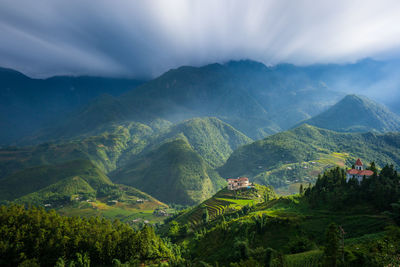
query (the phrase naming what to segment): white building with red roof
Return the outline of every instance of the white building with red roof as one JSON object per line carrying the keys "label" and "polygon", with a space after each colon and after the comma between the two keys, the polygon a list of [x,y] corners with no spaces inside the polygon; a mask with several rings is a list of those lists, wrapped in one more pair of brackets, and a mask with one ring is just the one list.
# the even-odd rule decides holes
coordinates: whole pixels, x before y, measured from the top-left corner
{"label": "white building with red roof", "polygon": [[236,190],[242,188],[250,188],[251,186],[250,182],[249,184],[249,179],[246,177],[240,177],[235,179],[231,178],[227,179],[228,185],[228,190]]}
{"label": "white building with red roof", "polygon": [[359,159],[358,158],[355,164],[355,167],[356,168],[347,170],[347,181],[352,178],[356,178],[360,183],[362,181],[364,177],[368,178],[374,174],[374,172],[370,170],[365,170],[362,161]]}

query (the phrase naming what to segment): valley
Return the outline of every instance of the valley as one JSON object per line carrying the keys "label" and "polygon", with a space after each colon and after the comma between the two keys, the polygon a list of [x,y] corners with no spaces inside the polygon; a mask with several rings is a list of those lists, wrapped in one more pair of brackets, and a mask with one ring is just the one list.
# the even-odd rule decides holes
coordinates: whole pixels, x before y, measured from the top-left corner
{"label": "valley", "polygon": [[[0,147],[0,204],[10,207],[17,205],[42,207],[41,217],[54,210],[59,215],[74,218],[117,220],[138,231],[152,225],[171,251],[170,260],[179,265],[189,262],[227,265],[232,262],[241,266],[281,266],[285,261],[291,266],[304,266],[305,262],[320,263],[324,257],[324,234],[329,223],[334,222],[349,231],[345,244],[349,259],[364,262],[354,250],[356,245],[366,250],[386,237],[389,228],[394,225],[396,211],[390,207],[397,199],[386,200],[384,207],[370,202],[339,210],[326,200],[332,195],[313,195],[312,190],[318,188],[320,180],[337,167],[348,170],[358,157],[368,164],[374,161],[376,172],[381,171],[385,177],[388,166],[397,170],[400,165],[400,118],[385,106],[363,96],[342,94],[315,80],[311,70],[284,64],[272,68],[253,61],[232,61],[224,64],[213,64],[200,67],[182,67],[170,70],[157,78],[114,96],[98,95],[49,126],[43,127]],[[228,191],[226,178],[248,177],[251,187]],[[382,195],[387,194],[388,184],[380,185]],[[324,203],[321,207],[312,203],[316,199]],[[397,173],[390,176],[390,183],[398,178]],[[340,186],[336,184],[321,192]]]}

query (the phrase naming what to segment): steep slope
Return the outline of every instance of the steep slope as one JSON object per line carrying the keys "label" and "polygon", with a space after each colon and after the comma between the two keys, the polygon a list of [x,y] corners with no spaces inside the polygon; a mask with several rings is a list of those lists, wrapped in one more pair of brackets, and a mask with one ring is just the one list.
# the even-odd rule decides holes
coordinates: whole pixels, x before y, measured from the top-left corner
{"label": "steep slope", "polygon": [[[275,67],[267,67],[260,63],[252,61],[237,61],[224,64],[212,64],[201,67],[182,67],[173,69],[154,79],[116,98],[110,98],[90,104],[66,121],[52,130],[48,129],[48,138],[63,138],[84,133],[88,130],[86,126],[80,127],[83,122],[88,122],[91,127],[97,127],[106,123],[126,121],[138,121],[144,123],[159,118],[175,123],[195,117],[215,117],[231,125],[251,138],[261,138],[288,128],[301,121],[319,113],[337,101],[342,94],[330,90],[324,84],[309,77],[303,69],[288,65],[279,65]],[[106,110],[103,106],[111,109],[111,114],[100,116]]]}
{"label": "steep slope", "polygon": [[12,200],[28,194],[32,193],[59,182],[69,177],[80,176],[79,181],[79,187],[86,189],[89,189],[88,193],[105,185],[111,185],[112,183],[107,176],[106,176],[89,161],[85,160],[76,160],[61,164],[53,165],[47,165],[29,168],[22,170],[0,180],[0,192],[1,200]]}
{"label": "steep slope", "polygon": [[72,77],[64,76],[54,77],[47,79],[33,79],[26,76],[19,72],[10,69],[0,68],[0,126],[2,126],[2,131],[0,131],[0,145],[8,144],[17,140],[22,137],[31,135],[34,131],[60,120],[66,118],[68,113],[86,104],[101,94],[108,94],[113,96],[117,96],[138,86],[143,82],[132,79],[124,79],[93,77]]}
{"label": "steep slope", "polygon": [[366,162],[374,161],[381,166],[388,163],[400,166],[400,133],[374,134],[376,133],[340,133],[307,125],[303,125],[294,129],[274,135],[248,145],[243,146],[234,151],[224,166],[219,169],[220,173],[223,177],[233,177],[246,175],[261,183],[277,186],[281,186],[286,182],[293,183],[298,181],[311,182],[324,168],[331,167],[337,164],[351,166],[354,162],[354,158],[361,158]]}
{"label": "steep slope", "polygon": [[187,140],[181,138],[163,144],[158,148],[145,155],[112,174],[112,178],[114,182],[134,186],[167,203],[193,204],[198,203],[211,196],[221,185],[223,181],[217,173],[211,169],[201,156],[193,150]]}
{"label": "steep slope", "polygon": [[374,131],[379,132],[400,131],[400,117],[390,111],[385,107],[365,97],[353,95],[348,95],[332,107],[318,115],[303,122],[308,124],[323,128],[341,132],[361,132]]}
{"label": "steep slope", "polygon": [[149,195],[135,188],[124,185],[113,184],[104,173],[88,160],[75,160],[66,163],[40,166],[25,169],[15,173],[0,180],[0,201],[2,204],[10,201],[26,205],[34,205],[54,209],[59,213],[68,216],[81,216],[85,217],[98,216],[113,219],[117,218],[125,222],[134,223],[139,223],[145,220],[151,221],[152,223],[161,222],[163,218],[152,213],[156,209],[161,209],[166,210],[168,206]]}
{"label": "steep slope", "polygon": [[89,132],[87,136],[80,136],[73,140],[61,142],[44,143],[36,146],[0,149],[0,179],[5,176],[24,168],[48,164],[56,164],[77,159],[86,159],[92,162],[105,173],[109,172],[128,161],[140,152],[149,144],[151,137],[169,126],[169,123],[164,121],[155,121],[147,125],[134,122],[107,125],[104,127],[93,129]]}
{"label": "steep slope", "polygon": [[159,136],[153,143],[157,145],[177,138],[186,138],[186,139],[194,150],[199,153],[208,164],[212,167],[216,167],[220,166],[225,162],[232,152],[240,146],[252,142],[250,138],[246,136],[229,125],[216,118],[209,118],[194,118],[173,126],[164,133]]}

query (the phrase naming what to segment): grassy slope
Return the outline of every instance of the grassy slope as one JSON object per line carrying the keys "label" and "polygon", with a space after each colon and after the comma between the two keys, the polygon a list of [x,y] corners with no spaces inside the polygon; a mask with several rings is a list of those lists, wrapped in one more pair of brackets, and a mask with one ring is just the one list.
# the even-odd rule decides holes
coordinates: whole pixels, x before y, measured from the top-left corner
{"label": "grassy slope", "polygon": [[390,111],[385,107],[365,97],[353,95],[348,95],[332,107],[318,115],[303,122],[308,124],[323,128],[341,132],[360,132],[375,131],[379,132],[400,131],[400,117]]}
{"label": "grassy slope", "polygon": [[[377,213],[367,207],[356,207],[347,211],[337,212],[325,210],[312,210],[304,200],[298,197],[285,198],[275,199],[265,203],[261,203],[255,206],[253,211],[249,214],[227,220],[225,224],[220,224],[222,220],[216,220],[213,227],[206,234],[194,239],[189,238],[187,241],[194,252],[194,256],[198,259],[211,263],[218,261],[223,264],[230,261],[229,255],[232,255],[232,244],[241,240],[249,240],[249,244],[250,248],[264,247],[270,247],[282,251],[290,262],[311,261],[313,257],[320,257],[321,252],[317,250],[309,251],[308,253],[291,255],[290,250],[290,242],[297,239],[299,235],[305,237],[317,246],[324,244],[324,240],[326,228],[329,223],[334,222],[342,226],[346,233],[345,238],[345,244],[349,244],[355,240],[359,242],[365,237],[371,238],[372,234],[378,237],[385,227],[392,224],[392,221],[385,216]],[[264,218],[260,224],[260,217]],[[230,216],[226,213],[225,217]]]}
{"label": "grassy slope", "polygon": [[192,204],[198,203],[211,196],[223,181],[216,172],[212,170],[200,155],[194,151],[186,139],[178,139],[173,141],[166,143],[113,174],[113,180],[116,182],[134,186],[152,195],[165,202],[171,203]]}
{"label": "grassy slope", "polygon": [[112,184],[108,177],[106,176],[89,161],[85,160],[76,160],[56,165],[46,165],[24,169],[24,170],[17,172],[12,175],[0,180],[0,194],[2,199],[12,200],[18,198],[27,194],[32,193],[58,182],[66,178],[76,176],[81,176],[82,179],[92,187],[97,189],[100,186],[104,184]]}
{"label": "grassy slope", "polygon": [[254,178],[261,183],[269,183],[275,186],[280,186],[284,185],[285,181],[294,182],[302,177],[302,182],[309,182],[303,178],[308,177],[312,180],[321,170],[334,165],[344,165],[351,166],[353,160],[359,157],[365,162],[375,161],[378,165],[382,165],[386,163],[391,163],[396,166],[400,166],[400,134],[396,133],[379,134],[369,133],[339,133],[328,130],[318,128],[308,125],[302,125],[297,128],[271,136],[259,141],[241,147],[234,152],[223,167],[220,168],[221,175],[225,177],[234,177],[244,175]]}
{"label": "grassy slope", "polygon": [[281,65],[269,68],[260,63],[246,60],[222,64],[212,64],[201,67],[182,67],[170,70],[155,79],[149,81],[117,98],[109,97],[99,98],[91,104],[83,108],[68,120],[62,122],[56,130],[46,137],[69,137],[78,135],[86,132],[101,125],[129,120],[146,122],[155,118],[162,118],[170,121],[177,122],[195,117],[210,116],[216,117],[230,124],[252,138],[261,138],[292,126],[298,122],[317,114],[335,102],[342,94],[331,91],[322,83],[316,80],[300,68],[289,65]]}
{"label": "grassy slope", "polygon": [[116,125],[112,125],[94,130],[90,136],[82,136],[74,140],[66,141],[62,143],[46,143],[36,146],[17,148],[0,149],[0,179],[16,171],[35,166],[61,163],[67,161],[78,159],[86,159],[91,161],[104,172],[107,173],[115,169],[117,166],[122,165],[132,157],[138,154],[148,145],[149,139],[153,134],[166,126],[161,126],[157,123],[146,125],[135,122],[131,122]]}
{"label": "grassy slope", "polygon": [[194,150],[199,153],[208,164],[212,167],[216,167],[220,166],[225,162],[232,152],[240,146],[252,142],[252,140],[229,125],[216,118],[211,118],[208,117],[204,118],[196,118],[188,120],[173,126],[165,133],[158,137],[155,142],[156,144],[182,137],[186,138]]}
{"label": "grassy slope", "polygon": [[[76,160],[65,163],[28,168],[0,180],[0,192],[1,200],[11,200],[18,203],[31,204],[42,206],[46,204],[49,204],[60,213],[64,215],[95,216],[103,216],[109,218],[118,218],[124,221],[130,222],[134,219],[141,218],[138,223],[148,220],[152,222],[161,222],[164,217],[158,217],[153,215],[153,210],[159,208],[167,210],[168,206],[149,195],[135,188],[129,186],[113,184],[104,173],[88,160]],[[119,199],[116,204],[109,201]],[[104,189],[108,189],[104,194],[100,191]],[[144,202],[137,202],[140,198]]]}
{"label": "grassy slope", "polygon": [[276,196],[271,188],[256,184],[254,189],[243,189],[236,191],[232,191],[225,188],[219,191],[213,196],[205,201],[186,212],[178,216],[175,220],[183,225],[188,223],[193,229],[195,229],[202,226],[203,207],[207,208],[210,220],[215,219],[227,212],[231,212],[239,210],[244,206],[249,205],[251,206],[260,203],[264,201],[264,195],[268,194],[271,199]]}

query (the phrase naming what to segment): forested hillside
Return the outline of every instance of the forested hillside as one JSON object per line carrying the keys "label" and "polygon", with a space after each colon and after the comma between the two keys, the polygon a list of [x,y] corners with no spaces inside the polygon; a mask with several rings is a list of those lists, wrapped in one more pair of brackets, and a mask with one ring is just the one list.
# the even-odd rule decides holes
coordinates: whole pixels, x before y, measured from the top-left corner
{"label": "forested hillside", "polygon": [[241,146],[252,142],[251,139],[228,124],[227,124],[216,118],[207,118],[194,118],[175,125],[170,128],[164,133],[159,136],[153,143],[156,145],[173,139],[182,138],[186,139],[194,150],[199,153],[202,157],[210,166],[214,168],[222,165],[234,150]]}
{"label": "forested hillside", "polygon": [[[382,266],[399,264],[398,258],[400,229],[397,224],[399,223],[399,176],[392,166],[385,165],[379,173],[372,164],[371,168],[375,173],[374,177],[364,179],[360,184],[355,180],[346,181],[344,168],[332,168],[318,178],[316,185],[305,189],[296,196],[284,197],[277,197],[272,194],[265,194],[265,198],[257,198],[261,191],[250,189],[239,190],[228,195],[229,191],[222,190],[209,200],[194,208],[183,212],[168,222],[161,232],[189,251],[184,257],[188,261],[196,263],[218,264],[224,266]],[[231,203],[227,205],[223,201]]]}
{"label": "forested hillside", "polygon": [[89,219],[77,217],[63,217],[53,211],[47,212],[42,209],[34,208],[26,209],[22,206],[0,206],[0,241],[2,245],[0,249],[0,266],[28,266],[32,267],[41,266],[109,266],[127,262],[131,266],[143,263],[159,263],[163,261],[177,261],[173,245],[166,243],[154,233],[154,229],[146,225],[141,231],[135,231],[129,226],[118,221],[111,222],[107,220],[93,217]]}
{"label": "forested hillside", "polygon": [[387,163],[394,164],[397,168],[400,164],[400,137],[399,133],[376,134],[372,133],[340,133],[307,125],[303,125],[294,129],[274,135],[248,145],[243,146],[236,150],[227,161],[225,165],[220,168],[220,174],[224,177],[235,177],[245,175],[262,184],[270,184],[277,187],[285,185],[285,179],[291,183],[298,181],[313,182],[316,178],[325,168],[337,165],[346,166],[351,166],[358,157],[368,162],[374,161],[381,167]]}
{"label": "forested hillside", "polygon": [[154,196],[167,203],[193,204],[198,203],[208,198],[218,189],[222,187],[224,181],[191,146],[186,140],[182,138],[165,143],[158,148],[148,153],[144,156],[136,160],[112,174],[113,181],[120,183],[134,186]]}
{"label": "forested hillside", "polygon": [[86,133],[92,129],[112,123],[120,123],[126,121],[138,121],[146,124],[150,121],[160,118],[175,123],[195,117],[215,117],[229,124],[253,139],[261,138],[288,128],[301,121],[319,113],[335,103],[343,94],[328,89],[322,82],[314,79],[300,68],[290,65],[279,65],[275,67],[267,67],[261,63],[248,60],[242,61],[232,61],[225,64],[212,64],[201,67],[192,67],[186,66],[170,70],[158,77],[135,88],[118,97],[104,97],[94,101],[76,112],[66,120],[37,135],[35,140],[59,139],[78,135]]}
{"label": "forested hillside", "polygon": [[18,141],[20,138],[29,137],[36,131],[45,127],[61,121],[68,117],[70,113],[82,107],[90,102],[100,95],[105,94],[112,96],[117,96],[125,92],[133,89],[143,82],[135,79],[114,78],[79,76],[81,77],[63,76],[57,76],[46,79],[33,79],[15,70],[0,68],[0,127],[2,130],[0,133],[0,146]]}
{"label": "forested hillside", "polygon": [[400,117],[397,115],[391,112],[385,107],[365,97],[353,95],[349,95],[327,110],[310,119],[301,123],[304,123],[316,126],[316,127],[328,129],[340,132],[366,132],[370,131],[379,132],[396,132],[400,130]]}

